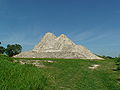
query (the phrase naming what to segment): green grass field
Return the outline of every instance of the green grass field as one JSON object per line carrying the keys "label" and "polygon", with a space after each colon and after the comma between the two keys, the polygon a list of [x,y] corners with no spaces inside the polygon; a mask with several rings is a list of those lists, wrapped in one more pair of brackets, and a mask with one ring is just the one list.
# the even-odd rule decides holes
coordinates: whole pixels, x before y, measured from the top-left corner
{"label": "green grass field", "polygon": [[10,62],[13,60],[9,58],[4,56],[0,56],[0,90],[44,90],[45,88],[46,85],[47,87],[47,77],[44,73],[43,70],[40,69],[32,66],[33,65],[21,65],[16,63]]}
{"label": "green grass field", "polygon": [[[82,60],[72,59],[68,60],[64,59],[52,59],[50,60],[54,62],[52,63],[48,62],[44,62],[44,59],[41,59],[41,61],[45,66],[46,67],[39,68],[32,65],[28,65],[26,64],[22,65],[18,63],[14,63],[11,61],[15,58],[10,58],[2,56],[0,56],[0,90],[120,90],[120,85],[117,79],[119,78],[120,74],[120,72],[118,71],[113,71],[112,69],[116,67],[115,64],[114,60],[110,59],[112,60]],[[97,68],[93,70],[88,68],[90,66],[94,64],[98,64],[101,65]],[[14,60],[18,60],[20,59],[16,59]],[[29,60],[31,59],[27,59],[25,60]]]}

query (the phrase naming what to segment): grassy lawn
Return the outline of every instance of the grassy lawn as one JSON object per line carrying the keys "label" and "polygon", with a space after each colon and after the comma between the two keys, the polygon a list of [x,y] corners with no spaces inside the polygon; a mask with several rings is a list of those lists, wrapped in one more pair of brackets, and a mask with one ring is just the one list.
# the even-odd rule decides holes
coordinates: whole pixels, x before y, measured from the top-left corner
{"label": "grassy lawn", "polygon": [[[28,89],[29,90],[52,90],[120,90],[120,85],[117,79],[120,75],[120,72],[118,71],[114,71],[111,69],[115,67],[115,65],[114,60],[82,60],[72,59],[68,60],[64,59],[51,59],[52,63],[48,62],[44,62],[44,61],[42,58],[41,61],[45,66],[45,67],[40,68],[30,65],[25,65],[27,64],[22,65],[17,63],[10,62],[12,61],[8,58],[0,57],[0,90],[22,90],[20,89],[24,90]],[[90,66],[94,64],[96,64],[100,65],[99,67],[93,70],[88,68]],[[25,60],[29,60],[31,59],[27,59]]]}

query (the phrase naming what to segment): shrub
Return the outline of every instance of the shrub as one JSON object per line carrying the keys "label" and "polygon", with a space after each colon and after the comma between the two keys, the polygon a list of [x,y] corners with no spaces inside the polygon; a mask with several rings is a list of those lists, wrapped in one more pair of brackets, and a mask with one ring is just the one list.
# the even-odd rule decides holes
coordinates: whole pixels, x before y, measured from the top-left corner
{"label": "shrub", "polygon": [[115,63],[117,67],[116,66],[116,70],[120,70],[120,58],[115,58]]}

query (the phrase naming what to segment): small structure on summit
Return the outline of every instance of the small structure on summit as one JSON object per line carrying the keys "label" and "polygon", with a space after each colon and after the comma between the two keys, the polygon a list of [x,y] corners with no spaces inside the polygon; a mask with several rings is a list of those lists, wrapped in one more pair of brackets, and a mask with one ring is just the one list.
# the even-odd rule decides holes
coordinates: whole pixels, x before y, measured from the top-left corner
{"label": "small structure on summit", "polygon": [[77,45],[73,42],[65,35],[63,34],[58,37],[56,37],[53,33],[47,32],[49,33],[46,33],[44,37],[42,39],[40,43],[33,48],[33,50],[27,52],[23,52],[13,57],[15,57],[34,58],[71,58],[86,59],[103,59],[99,57],[94,54],[89,50],[83,46],[81,45]]}

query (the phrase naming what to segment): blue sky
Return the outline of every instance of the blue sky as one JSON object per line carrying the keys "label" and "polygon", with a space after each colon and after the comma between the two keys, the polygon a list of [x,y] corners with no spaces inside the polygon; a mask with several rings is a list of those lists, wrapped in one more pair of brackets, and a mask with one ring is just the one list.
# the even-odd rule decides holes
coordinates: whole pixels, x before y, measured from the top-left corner
{"label": "blue sky", "polygon": [[85,46],[91,50],[93,52],[102,55],[118,56],[120,53],[120,0],[0,0],[0,40],[3,44],[5,46],[8,44],[13,44],[18,43],[22,45],[23,47],[23,51],[31,50],[41,39],[43,35],[47,32],[51,32],[58,36],[63,33],[65,34],[77,44],[80,44]]}

